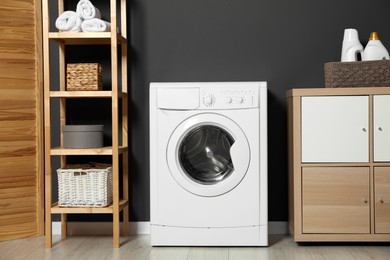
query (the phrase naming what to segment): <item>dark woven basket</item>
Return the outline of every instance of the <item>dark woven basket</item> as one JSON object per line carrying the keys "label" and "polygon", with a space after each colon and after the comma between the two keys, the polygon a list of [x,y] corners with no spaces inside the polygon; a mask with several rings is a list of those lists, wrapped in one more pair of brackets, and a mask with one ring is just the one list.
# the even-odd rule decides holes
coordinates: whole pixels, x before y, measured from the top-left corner
{"label": "dark woven basket", "polygon": [[346,62],[333,62],[325,63],[324,67],[325,71],[325,87],[330,88],[353,87],[390,87],[390,60],[379,60],[377,61],[368,61]]}

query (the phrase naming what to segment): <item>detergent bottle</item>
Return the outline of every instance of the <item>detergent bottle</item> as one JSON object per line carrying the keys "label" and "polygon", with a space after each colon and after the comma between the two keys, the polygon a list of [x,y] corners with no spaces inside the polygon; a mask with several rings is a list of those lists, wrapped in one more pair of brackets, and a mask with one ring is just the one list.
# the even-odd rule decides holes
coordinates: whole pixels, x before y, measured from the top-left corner
{"label": "detergent bottle", "polygon": [[358,54],[362,55],[363,49],[363,47],[359,40],[358,35],[358,33],[356,29],[351,28],[349,29],[345,29],[344,31],[344,35],[342,47],[341,60],[342,62],[346,62],[357,61],[358,59]]}
{"label": "detergent bottle", "polygon": [[377,32],[372,32],[369,37],[369,41],[364,50],[362,58],[363,61],[378,60],[388,60],[389,58],[389,53],[380,40],[379,36]]}

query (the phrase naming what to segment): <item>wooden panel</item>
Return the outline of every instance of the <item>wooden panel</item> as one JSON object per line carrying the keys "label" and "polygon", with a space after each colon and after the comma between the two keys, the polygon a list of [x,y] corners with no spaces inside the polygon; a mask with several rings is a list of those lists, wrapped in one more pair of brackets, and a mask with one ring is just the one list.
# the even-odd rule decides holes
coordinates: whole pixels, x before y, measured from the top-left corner
{"label": "wooden panel", "polygon": [[[67,148],[55,148],[51,149],[51,155],[111,155],[117,150],[112,147],[103,147],[101,148],[89,148],[85,149]],[[120,154],[124,153],[128,151],[128,147],[119,147],[117,153]]]}
{"label": "wooden panel", "polygon": [[64,44],[71,45],[76,45],[91,44],[95,45],[99,44],[106,45],[111,43],[111,35],[115,35],[114,36],[119,44],[126,44],[127,40],[123,36],[119,35],[115,32],[111,33],[112,32],[96,32],[98,33],[90,32],[85,32],[81,34],[76,32],[77,33],[71,32],[53,32],[49,34],[49,38],[57,41]]}
{"label": "wooden panel", "polygon": [[41,18],[40,1],[28,0],[3,0],[0,9],[1,22],[0,27],[1,34],[0,53],[0,240],[6,240],[34,236],[43,235],[42,167],[41,108],[41,30],[40,22]]}
{"label": "wooden panel", "polygon": [[369,189],[369,167],[310,167],[302,170],[303,215],[303,233],[370,233]]}
{"label": "wooden panel", "polygon": [[51,91],[50,93],[50,97],[79,98],[96,98],[100,97],[102,98],[106,97],[107,98],[111,98],[113,92],[109,91],[63,91]]}
{"label": "wooden panel", "polygon": [[324,88],[296,88],[290,90],[286,92],[287,97],[294,96],[298,97],[301,96],[332,96],[353,95],[361,95],[390,94],[390,87],[372,87],[366,88],[368,87],[362,88]]}
{"label": "wooden panel", "polygon": [[[109,213],[113,213],[113,203],[112,203],[106,207],[59,207],[57,203],[55,203],[51,209],[52,214],[53,213],[70,214],[94,214]],[[120,200],[119,203],[118,210],[120,211],[128,205],[128,201],[126,200]]]}
{"label": "wooden panel", "polygon": [[386,233],[390,234],[390,167],[374,167],[374,176],[375,184],[374,182],[375,196],[375,233]]}
{"label": "wooden panel", "polygon": [[301,182],[301,170],[300,135],[301,117],[300,115],[301,99],[296,97],[288,98],[288,169],[288,178],[289,200],[289,229],[291,234],[295,237],[302,232],[301,221],[299,221],[301,218],[301,190],[300,186]]}

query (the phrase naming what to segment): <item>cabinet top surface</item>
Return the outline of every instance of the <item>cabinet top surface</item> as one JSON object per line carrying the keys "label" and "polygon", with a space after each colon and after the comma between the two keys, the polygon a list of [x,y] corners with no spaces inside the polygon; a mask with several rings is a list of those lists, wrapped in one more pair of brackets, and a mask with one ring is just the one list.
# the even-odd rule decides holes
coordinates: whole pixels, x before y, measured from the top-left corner
{"label": "cabinet top surface", "polygon": [[312,96],[316,96],[337,95],[362,95],[385,94],[390,94],[390,87],[376,87],[358,88],[354,88],[350,87],[352,88],[297,88],[291,89],[286,92],[286,96],[289,97]]}

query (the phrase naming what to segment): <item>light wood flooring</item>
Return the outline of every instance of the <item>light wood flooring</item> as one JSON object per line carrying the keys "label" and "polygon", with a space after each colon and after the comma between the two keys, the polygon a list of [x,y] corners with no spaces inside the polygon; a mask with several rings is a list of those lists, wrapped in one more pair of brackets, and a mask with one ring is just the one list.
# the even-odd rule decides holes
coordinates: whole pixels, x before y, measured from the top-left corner
{"label": "light wood flooring", "polygon": [[314,243],[299,245],[292,241],[291,237],[280,235],[270,235],[270,247],[151,247],[149,241],[150,235],[136,235],[121,239],[122,246],[118,249],[112,249],[112,236],[73,236],[69,237],[65,240],[61,241],[59,236],[54,236],[53,240],[54,244],[52,249],[46,249],[44,245],[44,237],[0,242],[0,260],[7,260],[24,259],[28,260],[39,259],[78,259],[82,260],[89,259],[114,259],[141,260],[145,259],[174,260],[191,260],[195,259],[204,260],[246,260],[259,259],[263,260],[274,259],[279,259],[283,260],[288,259],[307,260],[305,259],[364,260],[372,259],[385,260],[390,260],[390,243]]}

